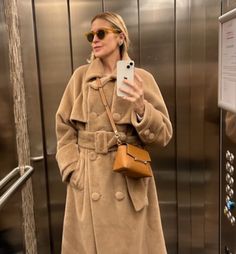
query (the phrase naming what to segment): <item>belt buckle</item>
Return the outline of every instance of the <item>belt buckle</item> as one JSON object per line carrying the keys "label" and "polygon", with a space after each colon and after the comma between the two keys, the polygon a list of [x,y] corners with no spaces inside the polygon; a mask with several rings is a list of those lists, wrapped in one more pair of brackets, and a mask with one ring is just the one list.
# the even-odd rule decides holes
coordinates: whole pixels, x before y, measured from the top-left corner
{"label": "belt buckle", "polygon": [[95,132],[95,152],[98,153],[104,154],[108,153],[108,144],[107,139],[108,139],[106,131],[99,131]]}

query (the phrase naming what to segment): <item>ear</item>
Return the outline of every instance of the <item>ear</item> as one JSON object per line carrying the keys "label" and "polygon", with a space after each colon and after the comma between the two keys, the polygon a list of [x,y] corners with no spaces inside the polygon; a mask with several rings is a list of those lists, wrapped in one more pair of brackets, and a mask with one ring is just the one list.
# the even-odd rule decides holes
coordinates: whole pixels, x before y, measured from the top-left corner
{"label": "ear", "polygon": [[119,39],[122,41],[124,41],[125,37],[124,33],[122,32],[120,33],[119,34]]}

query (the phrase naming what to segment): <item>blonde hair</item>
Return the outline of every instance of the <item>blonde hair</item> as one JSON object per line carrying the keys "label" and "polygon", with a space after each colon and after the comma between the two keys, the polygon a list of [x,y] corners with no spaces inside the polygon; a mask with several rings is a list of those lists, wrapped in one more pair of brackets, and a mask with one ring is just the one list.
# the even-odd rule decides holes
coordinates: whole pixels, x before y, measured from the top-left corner
{"label": "blonde hair", "polygon": [[[123,19],[119,14],[111,12],[104,12],[98,14],[91,20],[91,24],[97,19],[102,19],[108,21],[112,26],[112,28],[116,29],[124,34],[124,40],[123,44],[119,46],[121,57],[128,52],[130,41],[128,31],[125,23]],[[88,62],[92,62],[95,58],[95,57],[92,51],[91,54],[89,61],[88,59]]]}

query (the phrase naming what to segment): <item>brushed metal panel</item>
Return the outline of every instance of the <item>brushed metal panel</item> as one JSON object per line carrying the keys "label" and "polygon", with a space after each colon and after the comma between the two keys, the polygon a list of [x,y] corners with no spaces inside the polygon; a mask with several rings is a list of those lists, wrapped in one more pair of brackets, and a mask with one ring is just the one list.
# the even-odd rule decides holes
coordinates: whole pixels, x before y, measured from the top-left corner
{"label": "brushed metal panel", "polygon": [[[8,47],[8,36],[7,27],[5,21],[3,1],[0,1],[0,65],[0,112],[1,116],[0,123],[0,179],[1,179],[17,166],[17,157],[16,146],[15,129],[13,109],[13,91],[10,82],[9,64]],[[2,250],[9,253],[17,253],[23,252],[24,248],[21,212],[21,192],[17,192],[13,197],[9,199],[7,203],[0,212],[0,245]]]}
{"label": "brushed metal panel", "polygon": [[138,1],[132,0],[127,1],[125,0],[115,1],[117,0],[103,0],[104,6],[104,11],[111,11],[117,13],[122,16],[127,26],[129,32],[129,36],[131,41],[129,53],[130,57],[134,60],[136,65],[139,66],[140,62],[139,55],[140,57],[139,40],[139,31],[138,10]]}
{"label": "brushed metal panel", "polygon": [[79,66],[87,63],[87,59],[90,57],[91,47],[86,38],[84,34],[90,30],[91,24],[90,25],[91,20],[94,16],[102,11],[102,0],[98,1],[91,0],[89,1],[79,0],[81,1],[75,0],[70,0],[70,11],[71,37],[72,43],[73,65],[74,70]]}
{"label": "brushed metal panel", "polygon": [[236,0],[223,0],[221,1],[222,3],[222,14],[223,14],[235,8],[236,8]]}
{"label": "brushed metal panel", "polygon": [[191,84],[190,95],[190,141],[191,146],[190,150],[191,172],[191,227],[192,225],[191,234],[192,253],[203,253],[205,248],[204,235],[204,224],[205,188],[204,177],[205,173],[204,142],[204,116],[205,98],[204,94],[205,84],[205,24],[206,20],[205,13],[205,0],[192,0],[191,3],[190,13],[191,19],[191,34],[190,32],[191,40],[191,73],[190,75],[191,79],[190,86]]}
{"label": "brushed metal panel", "polygon": [[61,183],[61,178],[55,158],[56,143],[55,130],[55,114],[64,91],[72,72],[72,66],[71,51],[69,22],[68,1],[62,0],[51,0],[49,1],[41,0],[34,1],[36,29],[38,50],[39,72],[40,81],[39,81],[42,93],[42,107],[44,135],[46,146],[46,170],[48,178],[50,209],[52,248],[52,253],[60,253],[62,230],[62,226],[64,213],[65,193],[66,186]]}
{"label": "brushed metal panel", "polygon": [[217,105],[218,101],[218,84],[218,23],[216,21],[221,11],[221,1],[209,0],[206,3],[206,22],[205,27],[206,31],[205,42],[206,40],[205,49],[206,47],[205,54],[206,61],[205,68],[205,111],[204,121],[205,157],[206,165],[205,180],[205,221],[204,225],[205,231],[205,254],[215,254],[219,253],[219,235],[220,231],[219,224],[219,214],[220,178],[220,162],[219,158],[220,140],[219,134],[220,130],[220,117],[219,110]]}
{"label": "brushed metal panel", "polygon": [[[173,127],[175,129],[175,59],[175,25],[174,12],[175,10],[174,1],[168,0],[170,1],[162,0],[158,1],[150,0],[140,0],[139,3],[140,11],[139,9],[140,43],[140,65],[145,69],[151,72],[155,78],[160,88],[168,109]],[[166,148],[152,147],[153,168],[155,173],[157,189],[158,193],[161,212],[163,228],[166,242],[168,253],[177,253],[177,221],[176,178],[175,151],[175,134]]]}
{"label": "brushed metal panel", "polygon": [[191,60],[190,47],[190,33],[191,29],[190,16],[190,2],[187,0],[176,1],[176,138],[177,142],[176,144],[177,166],[177,189],[178,197],[177,195],[178,211],[178,253],[191,253],[191,200],[191,186],[190,179],[191,175],[190,168],[190,149],[191,147],[189,138],[190,136],[190,113],[191,115],[190,106],[190,64]]}
{"label": "brushed metal panel", "polygon": [[32,2],[31,0],[23,0],[18,3],[21,27],[20,29],[22,48],[22,57],[24,72],[24,80],[26,95],[26,101],[28,126],[30,145],[30,152],[31,158],[41,158],[41,160],[32,160],[31,164],[34,168],[34,173],[32,177],[34,200],[35,221],[37,233],[37,241],[38,253],[51,253],[50,232],[50,223],[49,219],[50,217],[48,200],[49,200],[47,172],[45,170],[44,149],[43,144],[42,121],[41,111],[42,107],[40,100],[41,96],[39,88],[38,72],[35,35]]}
{"label": "brushed metal panel", "polygon": [[38,43],[39,61],[40,77],[43,100],[43,110],[45,126],[45,131],[47,150],[47,154],[55,154],[56,146],[56,140],[54,127],[55,125],[55,114],[59,104],[60,100],[72,71],[71,66],[71,59],[69,31],[67,1],[63,0],[52,0],[48,1],[44,0],[35,0],[36,20],[36,24]]}

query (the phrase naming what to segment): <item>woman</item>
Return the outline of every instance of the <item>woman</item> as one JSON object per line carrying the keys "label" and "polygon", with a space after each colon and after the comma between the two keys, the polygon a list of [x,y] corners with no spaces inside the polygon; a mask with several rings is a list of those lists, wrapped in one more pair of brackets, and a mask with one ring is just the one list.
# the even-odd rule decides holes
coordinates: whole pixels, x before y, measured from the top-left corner
{"label": "woman", "polygon": [[168,143],[172,135],[172,129],[167,110],[159,89],[151,74],[142,69],[135,68],[135,78],[134,82],[125,81],[128,87],[121,89],[127,95],[119,98],[116,93],[116,62],[121,59],[129,59],[127,52],[129,44],[128,32],[124,22],[120,16],[114,13],[106,12],[94,17],[91,23],[91,31],[87,34],[87,38],[91,44],[92,50],[91,63],[78,68],[72,76],[66,89],[56,115],[56,127],[58,143],[57,158],[63,181],[67,182],[67,196],[65,212],[62,246],[62,253],[75,254],[152,254],[156,253],[161,254],[166,253],[155,186],[153,177],[136,180],[112,171],[112,167],[117,147],[114,133],[101,100],[96,79],[100,78],[102,86],[111,109],[113,118],[123,141],[135,143],[157,143],[164,146]]}

